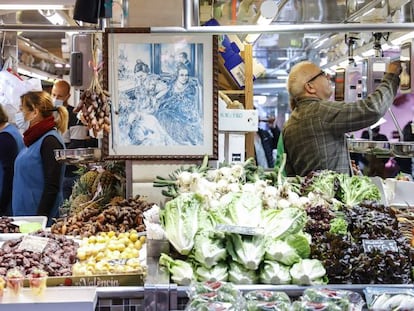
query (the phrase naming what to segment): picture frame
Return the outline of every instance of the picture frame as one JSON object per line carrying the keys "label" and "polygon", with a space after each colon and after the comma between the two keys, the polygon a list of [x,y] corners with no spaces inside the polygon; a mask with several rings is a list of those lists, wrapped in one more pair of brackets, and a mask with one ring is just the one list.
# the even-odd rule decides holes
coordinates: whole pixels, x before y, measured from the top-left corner
{"label": "picture frame", "polygon": [[190,160],[201,159],[206,155],[211,159],[218,159],[218,49],[217,36],[211,35],[156,33],[150,33],[149,28],[107,28],[103,35],[104,87],[109,91],[111,98],[111,131],[104,134],[102,142],[102,152],[104,159],[131,160]]}

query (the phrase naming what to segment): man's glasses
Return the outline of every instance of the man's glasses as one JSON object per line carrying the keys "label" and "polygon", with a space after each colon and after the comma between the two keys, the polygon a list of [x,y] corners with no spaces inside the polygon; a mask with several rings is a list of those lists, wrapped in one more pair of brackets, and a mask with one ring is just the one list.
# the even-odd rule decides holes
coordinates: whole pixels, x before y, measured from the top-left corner
{"label": "man's glasses", "polygon": [[328,77],[326,76],[328,75],[325,71],[321,70],[319,73],[307,81],[306,83],[309,83],[313,81],[319,77],[320,76]]}

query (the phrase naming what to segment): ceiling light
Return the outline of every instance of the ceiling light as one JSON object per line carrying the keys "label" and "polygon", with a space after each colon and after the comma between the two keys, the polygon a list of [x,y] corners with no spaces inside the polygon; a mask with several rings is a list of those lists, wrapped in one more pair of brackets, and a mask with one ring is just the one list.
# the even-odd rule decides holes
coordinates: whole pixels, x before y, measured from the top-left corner
{"label": "ceiling light", "polygon": [[[270,0],[266,0],[261,4],[260,9],[260,14],[256,22],[257,25],[260,25],[265,26],[271,24],[271,23],[275,17],[278,11],[278,5],[276,1]],[[245,37],[244,41],[248,44],[252,44],[261,36],[261,32],[257,34],[250,34]]]}
{"label": "ceiling light", "polygon": [[[48,9],[52,9],[59,10],[72,7],[75,3],[75,0],[56,0],[52,1],[48,0],[12,0],[14,1],[6,0],[0,0],[0,10],[29,10]],[[11,1],[14,4],[10,4]]]}
{"label": "ceiling light", "polygon": [[398,46],[405,41],[410,39],[414,38],[414,32],[409,32],[393,40],[391,40],[392,45]]}
{"label": "ceiling light", "polygon": [[43,5],[25,4],[21,5],[9,4],[0,4],[0,10],[29,10],[48,9],[61,10],[65,8],[65,6],[61,5]]}

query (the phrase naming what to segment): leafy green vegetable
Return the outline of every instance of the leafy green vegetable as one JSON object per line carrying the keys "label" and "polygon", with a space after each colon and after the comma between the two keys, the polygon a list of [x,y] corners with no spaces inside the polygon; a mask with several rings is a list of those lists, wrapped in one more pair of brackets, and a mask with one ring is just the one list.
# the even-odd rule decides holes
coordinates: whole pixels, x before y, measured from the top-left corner
{"label": "leafy green vegetable", "polygon": [[259,235],[255,236],[244,236],[237,234],[228,234],[229,238],[227,241],[227,245],[226,247],[228,252],[231,256],[233,260],[237,262],[247,269],[255,270],[258,269],[259,265],[263,258],[266,250],[266,240],[263,236]]}
{"label": "leafy green vegetable", "polygon": [[226,248],[223,241],[213,234],[205,231],[196,235],[193,249],[192,254],[189,256],[194,259],[199,263],[203,265],[207,268],[210,268],[214,266],[220,261],[226,259],[227,253]]}
{"label": "leafy green vegetable", "polygon": [[306,285],[327,284],[327,278],[325,277],[326,271],[323,265],[319,260],[315,259],[304,259],[299,262],[294,264],[290,269],[290,273],[292,277],[292,283],[300,285]]}
{"label": "leafy green vegetable", "polygon": [[297,262],[298,262],[302,259],[298,254],[293,247],[290,246],[287,242],[280,240],[268,239],[267,243],[266,248],[265,258],[269,260],[277,261],[285,265],[290,266]]}
{"label": "leafy green vegetable", "polygon": [[265,260],[259,276],[260,280],[263,284],[271,284],[276,285],[291,284],[291,276],[289,271],[289,267],[274,261],[269,260]]}
{"label": "leafy green vegetable", "polygon": [[347,221],[342,217],[334,217],[330,222],[330,228],[329,232],[336,234],[339,234],[344,235],[347,233],[348,225]]}
{"label": "leafy green vegetable", "polygon": [[259,227],[262,225],[261,221],[262,201],[259,195],[245,192],[232,192],[226,194],[220,198],[220,207],[211,212],[217,223],[222,224],[251,227]]}
{"label": "leafy green vegetable", "polygon": [[346,205],[351,207],[360,203],[365,200],[372,201],[378,201],[382,198],[379,190],[375,183],[367,176],[348,176],[343,173],[340,177],[340,187],[338,191],[338,199]]}
{"label": "leafy green vegetable", "polygon": [[197,277],[198,281],[219,281],[226,282],[228,279],[228,268],[227,263],[223,262],[221,262],[209,268],[204,267],[206,266],[201,266],[197,267],[195,273]]}
{"label": "leafy green vegetable", "polygon": [[301,192],[304,196],[312,192],[317,193],[323,196],[327,197],[334,198],[336,194],[339,182],[339,178],[342,174],[329,170],[320,170],[318,171],[314,171],[308,174],[304,179],[301,185]]}
{"label": "leafy green vegetable", "polygon": [[307,220],[307,215],[305,211],[299,208],[292,207],[280,210],[272,209],[267,209],[263,211],[263,221],[262,225],[264,229],[264,234],[271,237],[275,239],[277,238],[282,239],[287,236],[293,234],[297,233],[303,229]]}
{"label": "leafy green vegetable", "polygon": [[171,279],[178,285],[188,285],[193,281],[194,277],[195,279],[193,269],[191,264],[185,261],[178,259],[174,259],[166,254],[162,252],[159,259],[160,266],[166,267],[171,274]]}
{"label": "leafy green vegetable", "polygon": [[229,277],[229,281],[235,284],[257,284],[259,277],[257,274],[256,270],[251,270],[246,268],[240,264],[236,262],[231,262],[229,265],[229,271],[228,269]]}
{"label": "leafy green vegetable", "polygon": [[302,258],[309,258],[311,251],[311,246],[310,248],[311,240],[311,236],[308,234],[301,232],[295,234],[287,236],[285,239],[286,243],[294,249],[298,255]]}
{"label": "leafy green vegetable", "polygon": [[201,205],[203,201],[201,197],[193,193],[184,193],[174,199],[166,203],[164,209],[161,210],[160,215],[161,224],[162,224],[165,231],[166,237],[178,252],[183,255],[188,255],[192,249],[194,244],[194,238],[199,228],[198,215]]}

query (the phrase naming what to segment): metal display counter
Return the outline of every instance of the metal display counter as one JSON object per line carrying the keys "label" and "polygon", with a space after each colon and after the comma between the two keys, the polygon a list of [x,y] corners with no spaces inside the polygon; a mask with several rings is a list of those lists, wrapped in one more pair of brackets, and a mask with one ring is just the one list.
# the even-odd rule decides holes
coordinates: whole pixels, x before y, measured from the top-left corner
{"label": "metal display counter", "polygon": [[[144,286],[99,287],[97,289],[98,303],[95,311],[117,310],[122,306],[122,310],[141,311],[179,311],[184,310],[188,302],[188,286],[179,286],[169,283],[169,277],[166,273],[159,269],[157,258],[150,257],[148,267],[148,277]],[[274,285],[257,284],[253,285],[236,285],[236,288],[245,293],[252,290],[258,290],[283,291],[293,300],[298,299],[309,286],[287,285]],[[360,294],[364,297],[363,290],[367,287],[382,287],[405,288],[414,289],[414,285],[410,284],[398,285],[400,284],[354,284],[332,284],[317,286],[334,290],[348,290],[356,292]]]}

